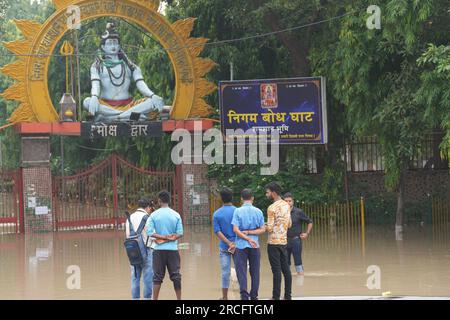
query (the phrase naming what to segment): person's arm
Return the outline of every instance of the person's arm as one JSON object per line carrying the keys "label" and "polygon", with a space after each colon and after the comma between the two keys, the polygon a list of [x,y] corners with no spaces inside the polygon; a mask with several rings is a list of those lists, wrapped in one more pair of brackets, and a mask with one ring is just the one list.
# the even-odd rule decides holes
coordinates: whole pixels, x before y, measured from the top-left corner
{"label": "person's arm", "polygon": [[239,216],[235,210],[232,221],[233,229],[233,230],[237,237],[241,238],[249,242],[250,244],[253,248],[257,248],[258,246],[256,242],[252,239],[243,233],[240,229],[241,224]]}
{"label": "person's arm", "polygon": [[300,234],[300,238],[304,240],[306,240],[309,236],[309,235],[311,232],[313,224],[311,223],[310,222],[307,226],[307,232],[303,233]]}
{"label": "person's arm", "polygon": [[213,220],[213,224],[214,232],[218,238],[226,243],[228,243],[228,239],[225,237],[221,231],[221,228],[217,218],[215,214],[214,213]]}
{"label": "person's arm", "polygon": [[168,236],[168,240],[172,241],[176,241],[183,237],[184,232],[182,222],[181,217],[178,217],[177,220],[176,230],[175,233]]}
{"label": "person's arm", "polygon": [[159,235],[156,231],[154,223],[152,216],[151,215],[147,222],[147,235],[153,238],[163,240],[167,240],[167,236]]}
{"label": "person's arm", "polygon": [[267,221],[267,225],[266,229],[269,233],[273,232],[274,222],[274,213],[270,207],[269,207],[267,212],[267,216],[268,220]]}
{"label": "person's arm", "polygon": [[253,248],[257,248],[258,246],[256,242],[242,232],[237,225],[234,225],[233,227],[233,231],[235,232],[237,236],[249,242],[250,244]]}
{"label": "person's arm", "polygon": [[218,238],[224,242],[230,247],[234,245],[234,243],[232,241],[228,240],[226,236],[220,231],[219,230],[216,234]]}
{"label": "person's arm", "polygon": [[303,233],[300,235],[301,239],[307,239],[312,230],[313,225],[313,221],[302,211],[300,213],[300,220],[307,223],[307,231],[304,233]]}
{"label": "person's arm", "polygon": [[126,224],[126,231],[125,229],[126,233],[126,238],[129,238],[130,234],[129,222],[127,219]]}
{"label": "person's arm", "polygon": [[289,212],[289,216],[288,229],[292,227],[293,222],[292,221],[292,216],[290,210]]}
{"label": "person's arm", "polygon": [[260,228],[252,230],[247,230],[243,232],[244,234],[251,235],[260,235],[266,232],[266,226],[264,225],[260,227]]}
{"label": "person's arm", "polygon": [[149,236],[154,238],[156,239],[165,240],[169,240],[169,236],[171,235],[162,235],[155,233],[150,234]]}

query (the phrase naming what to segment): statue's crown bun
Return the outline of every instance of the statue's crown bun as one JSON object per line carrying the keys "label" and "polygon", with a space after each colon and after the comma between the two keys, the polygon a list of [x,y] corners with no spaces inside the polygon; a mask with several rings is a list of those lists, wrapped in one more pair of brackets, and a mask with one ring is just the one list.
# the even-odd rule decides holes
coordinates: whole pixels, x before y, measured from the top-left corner
{"label": "statue's crown bun", "polygon": [[120,41],[120,36],[114,23],[110,22],[111,23],[107,23],[105,32],[102,36],[103,41],[105,41],[108,39],[119,39]]}

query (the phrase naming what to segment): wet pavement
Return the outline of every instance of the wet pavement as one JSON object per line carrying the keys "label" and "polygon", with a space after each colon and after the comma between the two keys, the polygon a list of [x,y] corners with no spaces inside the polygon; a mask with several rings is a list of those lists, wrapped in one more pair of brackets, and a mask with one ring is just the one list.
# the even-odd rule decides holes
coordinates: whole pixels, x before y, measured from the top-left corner
{"label": "wet pavement", "polygon": [[[450,297],[450,248],[448,237],[436,239],[431,229],[405,232],[404,241],[395,241],[393,233],[385,228],[368,229],[364,247],[358,234],[355,238],[325,237],[313,232],[310,239],[304,242],[303,261],[306,275],[293,277],[293,295],[299,299],[321,298],[333,299],[357,296],[362,299],[372,299],[377,297],[396,298],[400,296],[417,297]],[[62,232],[50,234],[20,235],[0,235],[0,299],[130,299],[130,267],[123,247],[124,231],[90,231],[86,232]],[[208,226],[187,227],[181,246],[183,298],[196,300],[207,299],[217,300],[220,295],[220,270],[218,254],[218,241]],[[260,299],[271,298],[272,277],[266,251],[266,236],[261,239],[262,248]],[[167,275],[161,293],[161,299],[174,299],[172,285]],[[374,271],[380,270],[380,288],[368,289],[367,284],[377,285],[371,277]],[[80,270],[80,289],[70,289],[74,284],[72,274],[74,270]],[[238,286],[233,280],[231,291],[231,299],[239,299]]]}

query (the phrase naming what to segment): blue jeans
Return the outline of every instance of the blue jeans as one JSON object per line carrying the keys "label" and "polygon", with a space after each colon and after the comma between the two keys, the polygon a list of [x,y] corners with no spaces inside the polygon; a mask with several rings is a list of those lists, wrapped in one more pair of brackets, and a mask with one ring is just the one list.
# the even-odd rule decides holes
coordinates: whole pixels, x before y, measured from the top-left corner
{"label": "blue jeans", "polygon": [[289,239],[287,244],[288,260],[289,265],[291,265],[291,254],[294,258],[294,262],[296,269],[297,272],[303,272],[302,257],[302,242],[300,238],[296,238],[294,239]]}
{"label": "blue jeans", "polygon": [[144,291],[144,299],[151,299],[152,295],[153,277],[153,269],[152,265],[153,261],[153,250],[147,247],[147,259],[143,266],[131,266],[131,283],[132,299],[140,299],[140,284],[141,276],[143,273]]}
{"label": "blue jeans", "polygon": [[221,268],[222,284],[222,288],[227,289],[228,289],[230,285],[231,267],[231,262],[232,254],[230,253],[226,250],[220,249],[220,255],[219,253],[220,259]]}
{"label": "blue jeans", "polygon": [[[258,300],[258,294],[260,278],[260,248],[246,248],[244,249],[236,249],[235,254],[235,263],[236,273],[238,280],[240,288],[241,300]],[[247,260],[248,262],[251,279],[251,290],[249,295],[247,289]]]}

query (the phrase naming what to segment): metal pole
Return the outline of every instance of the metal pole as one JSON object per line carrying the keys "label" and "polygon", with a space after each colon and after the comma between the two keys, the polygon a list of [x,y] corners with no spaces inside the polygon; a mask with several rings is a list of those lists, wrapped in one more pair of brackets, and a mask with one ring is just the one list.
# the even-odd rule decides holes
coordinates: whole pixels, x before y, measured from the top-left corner
{"label": "metal pole", "polygon": [[360,207],[361,213],[361,232],[362,238],[361,236],[362,246],[362,255],[365,256],[365,206],[364,197],[361,197],[360,202],[361,209]]}
{"label": "metal pole", "polygon": [[[62,203],[64,203],[65,191],[64,174],[65,159],[64,152],[64,139],[63,141],[64,136],[62,134],[60,138],[61,157],[61,181]],[[64,210],[64,206],[61,206],[61,209]]]}
{"label": "metal pole", "polygon": [[81,123],[82,110],[81,101],[81,86],[80,71],[79,52],[79,45],[78,30],[75,30],[75,44],[76,60],[77,76],[78,96],[78,118]]}
{"label": "metal pole", "polygon": [[[74,67],[74,62],[73,55],[71,55],[69,56],[70,64],[70,84],[71,92],[72,96],[75,96],[75,87],[74,80],[75,82]],[[75,41],[74,32],[72,32],[72,43],[76,42]]]}
{"label": "metal pole", "polygon": [[18,188],[19,190],[18,194],[19,212],[19,232],[22,234],[26,233],[25,232],[25,222],[24,213],[25,215],[24,206],[24,193],[23,172],[23,168],[19,168],[17,179],[16,183],[18,184]]}
{"label": "metal pole", "polygon": [[118,171],[117,164],[118,166],[117,159],[117,155],[113,153],[112,160],[112,172],[113,192],[113,206],[116,229],[117,231],[119,227],[118,208]]}
{"label": "metal pole", "polygon": [[65,176],[64,175],[64,146],[63,137],[61,134],[60,139],[60,144],[61,160],[61,177]]}
{"label": "metal pole", "polygon": [[233,81],[234,81],[234,63],[232,62],[230,62],[230,80]]}

